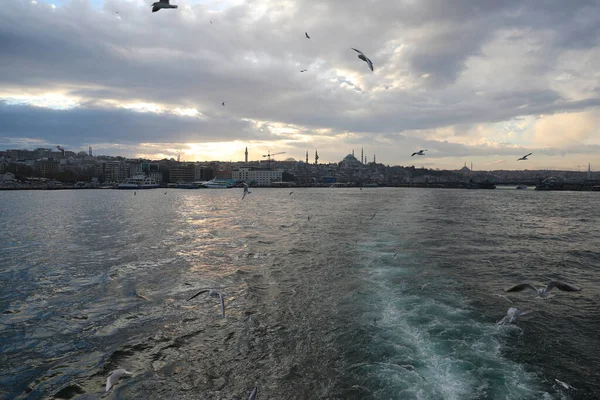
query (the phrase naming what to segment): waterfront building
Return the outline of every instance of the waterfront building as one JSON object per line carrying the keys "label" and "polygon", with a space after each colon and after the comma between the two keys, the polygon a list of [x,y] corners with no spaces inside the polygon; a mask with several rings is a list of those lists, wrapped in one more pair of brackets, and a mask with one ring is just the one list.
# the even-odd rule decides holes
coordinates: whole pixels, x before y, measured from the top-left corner
{"label": "waterfront building", "polygon": [[240,167],[232,171],[232,179],[249,183],[259,186],[271,186],[271,182],[281,182],[284,169],[278,169],[258,168],[250,167]]}

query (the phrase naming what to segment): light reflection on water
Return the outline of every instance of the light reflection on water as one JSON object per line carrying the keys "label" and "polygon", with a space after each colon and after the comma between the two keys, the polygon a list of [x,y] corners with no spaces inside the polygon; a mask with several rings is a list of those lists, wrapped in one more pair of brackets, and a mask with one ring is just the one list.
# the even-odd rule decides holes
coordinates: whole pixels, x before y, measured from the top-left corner
{"label": "light reflection on water", "polygon": [[[133,378],[119,382],[111,396],[163,398],[241,398],[255,384],[264,398],[532,398],[568,396],[553,383],[558,375],[580,390],[571,399],[598,391],[590,376],[600,363],[591,350],[597,348],[598,284],[595,272],[600,259],[595,241],[599,233],[595,193],[543,193],[532,191],[482,191],[402,189],[310,189],[279,190],[255,189],[242,202],[240,189],[145,191],[78,191],[0,192],[0,221],[5,228],[1,247],[0,274],[2,317],[0,354],[3,367],[0,395],[33,399],[54,394],[83,398],[100,396],[107,373],[118,366],[137,371]],[[488,295],[524,278],[543,283],[548,277],[569,280],[586,288],[581,294],[560,297],[560,303],[539,303],[521,294],[514,299],[522,306],[537,309],[544,318],[561,318],[549,331],[542,318],[531,318],[515,327],[497,328],[494,324],[506,311],[508,303]],[[207,296],[185,301],[193,292],[206,287],[220,288],[226,295],[227,318],[221,318],[218,302]],[[577,362],[547,354],[543,349],[551,342],[558,352],[576,354]],[[571,339],[572,324],[577,324],[577,341]],[[410,371],[397,365],[413,365]]]}

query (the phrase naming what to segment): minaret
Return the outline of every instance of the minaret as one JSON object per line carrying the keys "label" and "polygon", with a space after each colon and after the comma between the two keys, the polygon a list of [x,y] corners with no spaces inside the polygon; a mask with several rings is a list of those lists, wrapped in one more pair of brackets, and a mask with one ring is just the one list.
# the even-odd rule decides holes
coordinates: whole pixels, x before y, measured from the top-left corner
{"label": "minaret", "polygon": [[245,151],[245,163],[248,163],[248,150],[246,146]]}
{"label": "minaret", "polygon": [[352,151],[352,156],[354,156],[354,148]]}
{"label": "minaret", "polygon": [[361,148],[361,164],[364,164],[364,160],[365,162],[363,155],[363,148]]}
{"label": "minaret", "polygon": [[373,163],[376,164],[376,156],[374,153],[373,159]]}
{"label": "minaret", "polygon": [[306,152],[306,165],[310,164],[309,163],[309,155],[307,150]]}
{"label": "minaret", "polygon": [[92,146],[90,144],[89,149],[89,156],[93,156],[92,150]]}
{"label": "minaret", "polygon": [[319,158],[317,150],[315,150],[315,165],[319,164],[318,163],[318,160]]}
{"label": "minaret", "polygon": [[591,165],[592,164],[588,163],[588,168],[587,175],[586,179],[589,180],[591,180]]}

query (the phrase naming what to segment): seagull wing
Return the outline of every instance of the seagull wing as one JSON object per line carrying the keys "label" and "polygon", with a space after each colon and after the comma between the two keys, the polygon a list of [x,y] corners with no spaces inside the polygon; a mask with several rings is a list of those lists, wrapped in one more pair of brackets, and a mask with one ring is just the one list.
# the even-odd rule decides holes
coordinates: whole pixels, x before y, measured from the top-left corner
{"label": "seagull wing", "polygon": [[160,7],[156,6],[158,5],[153,5],[152,12],[156,12],[160,10]]}
{"label": "seagull wing", "polygon": [[257,387],[254,387],[251,392],[249,398],[249,400],[254,400],[256,399],[257,391]]}
{"label": "seagull wing", "polygon": [[372,72],[373,70],[374,72],[374,68],[372,63],[370,59],[368,58],[366,58],[366,61],[368,65]]}
{"label": "seagull wing", "polygon": [[170,0],[158,0],[162,3],[169,4]]}
{"label": "seagull wing", "polygon": [[306,31],[305,34],[306,38],[309,38],[310,40],[310,37],[307,33]]}
{"label": "seagull wing", "polygon": [[415,152],[413,153],[412,153],[411,157],[419,153]]}
{"label": "seagull wing", "polygon": [[195,294],[191,297],[188,300],[188,301],[191,300],[196,297],[199,296],[199,295],[210,291],[209,289],[206,289],[202,290]]}
{"label": "seagull wing", "polygon": [[107,393],[113,385],[117,382],[120,377],[127,374],[131,375],[132,373],[127,371],[124,369],[119,369],[110,372],[108,378],[107,377],[106,389]]}
{"label": "seagull wing", "polygon": [[563,291],[580,291],[581,289],[579,288],[563,282],[557,281],[551,281],[547,284],[546,288],[546,292],[549,292],[552,288],[556,288]]}
{"label": "seagull wing", "polygon": [[517,292],[522,291],[526,289],[531,289],[535,291],[537,293],[538,291],[536,287],[529,283],[520,283],[508,289],[506,289],[506,292]]}
{"label": "seagull wing", "polygon": [[530,153],[526,155],[523,157],[527,157],[531,155],[533,153]]}
{"label": "seagull wing", "polygon": [[365,54],[361,51],[357,49],[353,48],[352,47],[353,50],[361,54],[362,55],[363,55]]}
{"label": "seagull wing", "polygon": [[223,295],[219,292],[220,303],[222,316],[225,317],[225,308],[224,299]]}

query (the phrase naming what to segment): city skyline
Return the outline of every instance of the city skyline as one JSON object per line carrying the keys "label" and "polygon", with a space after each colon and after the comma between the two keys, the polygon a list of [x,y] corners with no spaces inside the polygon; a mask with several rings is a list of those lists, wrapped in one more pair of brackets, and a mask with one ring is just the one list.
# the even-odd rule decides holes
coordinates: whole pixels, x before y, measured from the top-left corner
{"label": "city skyline", "polygon": [[[146,1],[8,0],[0,41],[19,45],[0,47],[3,61],[0,83],[0,150],[60,146],[77,153],[93,146],[96,154],[153,159],[171,158],[189,161],[241,161],[247,146],[251,159],[260,160],[264,154],[286,152],[276,158],[303,160],[308,149],[311,162],[317,149],[320,163],[338,162],[353,150],[364,148],[366,158],[388,165],[411,165],[443,169],[458,169],[466,162],[481,170],[583,170],[600,164],[600,73],[595,71],[600,63],[600,16],[597,5],[583,0],[545,7],[542,12],[534,1],[483,4],[473,1],[438,2],[430,1],[368,5],[358,2],[340,6],[334,1],[286,1],[274,12],[266,0],[217,2],[178,0],[179,8],[152,14]],[[374,63],[373,73],[350,47],[364,51]],[[428,149],[427,155],[410,157],[418,149]],[[533,152],[528,161],[516,161],[520,156]],[[168,35],[156,35],[157,26]],[[361,24],[352,23],[361,14]]]}

